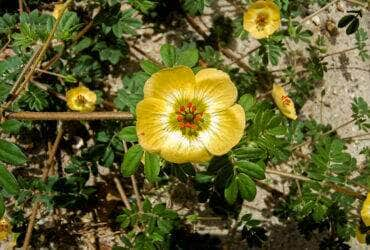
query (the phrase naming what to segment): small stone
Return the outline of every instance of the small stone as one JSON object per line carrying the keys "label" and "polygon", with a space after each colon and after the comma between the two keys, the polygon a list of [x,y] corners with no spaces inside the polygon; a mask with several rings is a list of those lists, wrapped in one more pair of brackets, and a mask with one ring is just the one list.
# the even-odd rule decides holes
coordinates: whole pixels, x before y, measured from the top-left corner
{"label": "small stone", "polygon": [[332,20],[327,20],[326,23],[325,28],[326,26],[326,29],[329,33],[331,36],[336,36],[338,34],[338,30],[336,26],[336,23]]}
{"label": "small stone", "polygon": [[337,2],[336,7],[338,11],[344,12],[345,10],[345,5],[342,1],[338,1],[340,2]]}
{"label": "small stone", "polygon": [[312,18],[312,22],[317,26],[319,26],[321,22],[320,17],[319,16],[315,16]]}

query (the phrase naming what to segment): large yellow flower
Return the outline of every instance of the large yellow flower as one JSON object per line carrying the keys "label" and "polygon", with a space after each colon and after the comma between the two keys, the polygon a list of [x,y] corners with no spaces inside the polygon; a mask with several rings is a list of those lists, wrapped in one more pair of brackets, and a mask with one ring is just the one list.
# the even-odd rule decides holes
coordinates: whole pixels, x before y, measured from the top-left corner
{"label": "large yellow flower", "polygon": [[287,94],[284,89],[281,85],[273,84],[273,88],[271,93],[275,103],[278,107],[281,112],[287,117],[294,120],[298,118],[297,117],[295,107],[293,102],[291,99]]}
{"label": "large yellow flower", "polygon": [[235,103],[237,96],[237,89],[226,73],[216,69],[202,69],[195,75],[189,67],[183,66],[173,68],[163,69],[151,76],[144,85],[144,99],[137,106],[137,132],[140,144],[147,151],[160,154],[166,160],[174,163],[197,162],[207,161],[214,155],[222,155],[226,153],[239,142],[243,134],[245,126],[245,112],[241,106]]}
{"label": "large yellow flower", "polygon": [[92,91],[86,87],[82,86],[81,86],[74,88],[67,91],[66,96],[67,101],[67,105],[71,110],[83,112],[89,112],[94,111],[97,98],[96,94]]}
{"label": "large yellow flower", "polygon": [[273,2],[269,0],[264,1],[260,0],[251,4],[245,13],[243,23],[244,29],[250,33],[253,38],[259,39],[264,38],[274,33],[279,28],[281,24],[280,17],[280,11],[277,5],[273,3]]}
{"label": "large yellow flower", "polygon": [[370,227],[370,191],[367,195],[367,197],[364,202],[361,211],[361,216],[362,220],[367,227]]}

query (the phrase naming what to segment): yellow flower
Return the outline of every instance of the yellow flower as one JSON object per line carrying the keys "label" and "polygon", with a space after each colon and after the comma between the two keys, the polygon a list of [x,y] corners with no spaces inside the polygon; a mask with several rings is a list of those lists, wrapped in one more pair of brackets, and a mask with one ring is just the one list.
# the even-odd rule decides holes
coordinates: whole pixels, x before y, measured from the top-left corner
{"label": "yellow flower", "polygon": [[283,87],[279,85],[273,83],[272,96],[274,100],[274,101],[281,112],[287,117],[294,120],[298,118],[297,117],[294,104],[292,100],[288,96]]}
{"label": "yellow flower", "polygon": [[210,68],[200,70],[195,76],[190,67],[182,66],[164,69],[152,75],[144,85],[144,99],[137,106],[137,132],[140,144],[147,151],[160,154],[165,160],[176,163],[195,162],[202,162],[207,161],[214,155],[223,155],[238,143],[243,135],[245,126],[245,113],[242,107],[235,103],[237,96],[237,89],[227,74],[219,70]]}
{"label": "yellow flower", "polygon": [[367,195],[367,197],[364,202],[361,211],[361,216],[362,220],[367,227],[369,227],[370,225],[370,191]]}
{"label": "yellow flower", "polygon": [[243,23],[244,29],[250,33],[253,38],[259,39],[267,37],[275,32],[279,28],[281,24],[280,17],[280,11],[277,5],[272,2],[273,1],[268,0],[266,1],[260,0],[251,4],[247,10],[244,14],[244,18]]}
{"label": "yellow flower", "polygon": [[59,15],[61,14],[64,7],[64,4],[62,3],[58,4],[55,4],[53,12],[53,14],[52,14],[55,19],[58,19]]}
{"label": "yellow flower", "polygon": [[0,241],[6,240],[11,233],[12,227],[8,219],[7,219],[3,217],[0,221]]}
{"label": "yellow flower", "polygon": [[83,112],[89,112],[94,111],[97,98],[95,92],[94,92],[83,86],[79,86],[79,87],[74,88],[67,91],[66,96],[67,101],[67,105],[71,110]]}

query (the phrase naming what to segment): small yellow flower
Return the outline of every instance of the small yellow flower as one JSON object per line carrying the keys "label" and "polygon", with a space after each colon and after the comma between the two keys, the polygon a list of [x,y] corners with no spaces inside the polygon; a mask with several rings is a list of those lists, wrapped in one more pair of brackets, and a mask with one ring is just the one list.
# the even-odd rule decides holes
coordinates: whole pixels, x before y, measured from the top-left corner
{"label": "small yellow flower", "polygon": [[209,68],[200,70],[195,76],[190,67],[182,66],[164,69],[152,75],[144,85],[144,99],[137,106],[137,132],[140,144],[147,151],[160,154],[165,160],[176,163],[195,162],[201,162],[208,161],[214,155],[223,155],[238,143],[243,135],[245,126],[245,113],[242,107],[235,103],[237,98],[237,90],[228,74],[216,69]]}
{"label": "small yellow flower", "polygon": [[12,227],[9,221],[9,220],[4,217],[0,220],[0,241],[3,241],[7,239],[11,233],[12,231]]}
{"label": "small yellow flower", "polygon": [[264,0],[260,0],[251,4],[247,10],[244,14],[243,26],[245,30],[249,32],[253,38],[259,39],[267,37],[275,32],[279,28],[281,24],[280,17],[280,11],[277,5],[270,0],[262,1]]}
{"label": "small yellow flower", "polygon": [[282,86],[275,84],[273,84],[272,95],[274,101],[281,112],[287,117],[294,120],[298,118],[297,117],[294,104],[290,97],[287,94]]}
{"label": "small yellow flower", "polygon": [[60,4],[55,4],[53,12],[53,14],[52,14],[55,19],[59,19],[58,18],[62,12],[63,8],[64,8],[64,4],[62,3],[58,3]]}
{"label": "small yellow flower", "polygon": [[97,98],[95,92],[94,92],[83,86],[79,86],[79,87],[74,88],[67,91],[66,96],[67,101],[67,105],[71,110],[83,112],[89,112],[94,111]]}
{"label": "small yellow flower", "polygon": [[361,211],[361,216],[362,220],[367,227],[369,227],[370,225],[370,191],[367,195],[367,197],[364,202]]}

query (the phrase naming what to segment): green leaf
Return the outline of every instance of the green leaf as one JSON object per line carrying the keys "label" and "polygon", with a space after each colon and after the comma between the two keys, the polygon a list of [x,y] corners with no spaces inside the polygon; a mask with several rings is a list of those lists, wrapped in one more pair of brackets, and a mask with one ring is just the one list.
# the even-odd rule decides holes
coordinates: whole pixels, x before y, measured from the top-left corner
{"label": "green leaf", "polygon": [[229,204],[231,204],[235,203],[236,200],[238,195],[238,186],[237,179],[233,177],[229,183],[229,184],[224,191],[224,195],[226,200]]}
{"label": "green leaf", "polygon": [[169,44],[163,44],[160,49],[160,53],[162,60],[165,65],[169,67],[173,67],[176,61],[176,51],[175,47]]}
{"label": "green leaf", "polygon": [[241,171],[250,176],[259,180],[265,179],[265,172],[264,168],[257,164],[249,161],[239,161],[235,163],[235,166]]}
{"label": "green leaf", "polygon": [[32,110],[39,111],[41,111],[45,109],[49,104],[47,97],[48,97],[48,94],[43,91],[35,86],[34,85],[30,85],[28,91],[24,93],[18,101],[22,107],[26,107]]}
{"label": "green leaf", "polygon": [[159,71],[161,68],[157,65],[151,61],[149,60],[144,60],[140,62],[140,66],[144,71],[150,75],[151,75]]}
{"label": "green leaf", "polygon": [[189,14],[193,16],[195,15],[202,14],[204,9],[204,0],[185,0],[184,4],[183,2],[183,7],[185,11],[189,13]]}
{"label": "green leaf", "polygon": [[195,47],[191,47],[182,51],[178,51],[176,55],[176,65],[184,65],[189,67],[193,67],[194,66],[198,63],[199,56],[198,51]]}
{"label": "green leaf", "polygon": [[138,140],[136,129],[136,127],[134,126],[128,126],[124,128],[118,133],[118,138],[119,138],[124,141],[131,142],[137,142]]}
{"label": "green leaf", "polygon": [[89,47],[93,44],[93,40],[91,38],[87,37],[84,38],[74,46],[73,45],[72,50],[74,53],[78,53],[85,49]]}
{"label": "green leaf", "polygon": [[20,189],[17,181],[13,174],[9,172],[3,164],[0,164],[0,184],[6,191],[7,192],[12,195],[16,195],[19,193]]}
{"label": "green leaf", "polygon": [[4,197],[0,194],[0,217],[2,218],[4,216],[6,208],[5,205]]}
{"label": "green leaf", "polygon": [[348,15],[344,16],[339,20],[338,25],[339,28],[342,28],[346,26],[352,21],[356,18],[355,15]]}
{"label": "green leaf", "polygon": [[143,150],[139,144],[132,146],[124,156],[124,158],[121,167],[121,173],[125,176],[129,176],[133,175],[136,171],[138,167],[143,154],[144,153]]}
{"label": "green leaf", "polygon": [[26,157],[19,147],[12,143],[10,143],[4,140],[0,139],[0,160],[7,163],[15,165],[21,165],[25,163],[26,163],[27,159]]}
{"label": "green leaf", "polygon": [[150,0],[128,0],[128,4],[129,3],[136,9],[141,11],[142,13],[147,14],[149,10],[153,9],[156,5],[158,3]]}
{"label": "green leaf", "polygon": [[151,182],[155,182],[158,178],[158,177],[160,170],[160,160],[158,155],[156,154],[152,154],[148,152],[145,152],[145,162],[144,169],[145,177]]}
{"label": "green leaf", "polygon": [[7,120],[1,124],[0,125],[0,126],[3,131],[3,132],[8,133],[15,134],[19,133],[20,129],[22,128],[23,124],[21,121],[15,120]]}
{"label": "green leaf", "polygon": [[358,30],[359,26],[359,19],[357,18],[355,18],[349,25],[346,30],[346,34],[349,35],[354,33]]}
{"label": "green leaf", "polygon": [[241,96],[238,102],[238,104],[240,104],[242,106],[246,113],[248,113],[251,108],[256,104],[256,99],[253,95],[249,94],[243,94],[245,95]]}
{"label": "green leaf", "polygon": [[252,201],[255,198],[256,194],[256,186],[253,180],[247,175],[243,173],[239,173],[236,178],[237,179],[238,187],[240,193],[242,198],[248,200],[248,201]]}

